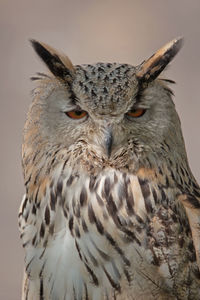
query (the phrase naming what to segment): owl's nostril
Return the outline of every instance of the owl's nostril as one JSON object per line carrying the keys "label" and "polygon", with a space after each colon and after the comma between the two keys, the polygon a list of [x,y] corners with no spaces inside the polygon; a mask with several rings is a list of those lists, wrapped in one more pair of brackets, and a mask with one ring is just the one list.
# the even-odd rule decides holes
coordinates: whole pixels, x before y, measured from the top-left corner
{"label": "owl's nostril", "polygon": [[113,141],[112,130],[110,129],[108,129],[105,134],[105,143],[106,153],[108,157],[109,158],[111,154]]}

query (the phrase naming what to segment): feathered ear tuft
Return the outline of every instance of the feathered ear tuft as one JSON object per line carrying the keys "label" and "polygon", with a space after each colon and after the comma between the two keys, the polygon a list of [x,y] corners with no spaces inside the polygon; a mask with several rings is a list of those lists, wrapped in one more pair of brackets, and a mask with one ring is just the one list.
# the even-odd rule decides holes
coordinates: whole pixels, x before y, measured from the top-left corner
{"label": "feathered ear tuft", "polygon": [[139,66],[139,70],[137,71],[136,75],[140,82],[144,84],[152,81],[156,78],[158,77],[158,76],[179,51],[181,48],[183,44],[183,38],[179,38],[171,41],[161,48],[154,54],[148,59],[145,61]]}
{"label": "feathered ear tuft", "polygon": [[31,43],[34,49],[38,55],[47,66],[52,73],[57,77],[64,80],[71,81],[75,72],[75,70],[71,62],[68,57],[60,53],[48,45],[44,43],[41,43],[35,40],[30,40]]}

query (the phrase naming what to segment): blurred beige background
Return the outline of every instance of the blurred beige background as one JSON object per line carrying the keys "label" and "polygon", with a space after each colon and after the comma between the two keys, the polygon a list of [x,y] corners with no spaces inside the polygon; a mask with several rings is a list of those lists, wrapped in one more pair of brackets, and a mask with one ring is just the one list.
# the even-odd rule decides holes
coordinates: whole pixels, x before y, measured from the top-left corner
{"label": "blurred beige background", "polygon": [[45,69],[31,48],[28,39],[36,38],[66,52],[74,63],[90,63],[98,61],[125,62],[137,65],[169,40],[180,35],[185,37],[185,45],[166,72],[166,76],[177,81],[178,85],[174,86],[176,106],[181,118],[190,164],[196,178],[200,181],[199,157],[200,145],[199,117],[200,105],[199,93],[200,85],[200,0],[194,0],[190,1],[186,0],[167,1],[161,0],[46,0],[19,0],[15,1],[7,0],[0,0],[0,80],[0,131],[1,135],[0,176],[1,193],[0,210],[0,267],[0,299],[10,300],[20,299],[20,294],[23,263],[23,251],[19,238],[17,219],[18,208],[24,191],[22,174],[20,153],[22,130],[27,110],[31,100],[29,93],[33,86],[29,79],[37,71],[44,71]]}

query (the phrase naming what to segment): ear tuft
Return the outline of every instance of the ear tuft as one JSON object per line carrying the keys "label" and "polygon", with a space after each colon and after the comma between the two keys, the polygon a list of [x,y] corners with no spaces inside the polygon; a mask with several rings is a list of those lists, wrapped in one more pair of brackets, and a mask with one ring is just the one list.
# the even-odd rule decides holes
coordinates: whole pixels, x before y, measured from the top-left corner
{"label": "ear tuft", "polygon": [[71,62],[68,57],[60,53],[48,45],[44,43],[41,43],[35,40],[30,40],[31,43],[34,49],[38,55],[47,66],[52,73],[57,77],[64,80],[71,81],[73,77],[75,70]]}
{"label": "ear tuft", "polygon": [[145,83],[143,84],[148,83],[152,81],[156,78],[158,77],[158,76],[179,51],[181,48],[183,44],[183,38],[178,38],[171,41],[161,48],[154,54],[148,59],[141,64],[138,71],[137,71],[136,75],[140,82]]}

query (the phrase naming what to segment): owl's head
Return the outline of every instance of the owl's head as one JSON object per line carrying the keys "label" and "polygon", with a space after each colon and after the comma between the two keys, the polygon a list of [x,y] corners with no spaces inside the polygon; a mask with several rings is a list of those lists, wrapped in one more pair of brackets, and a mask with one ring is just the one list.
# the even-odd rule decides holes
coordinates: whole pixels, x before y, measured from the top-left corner
{"label": "owl's head", "polygon": [[152,160],[168,156],[172,153],[180,157],[186,157],[185,153],[180,124],[172,99],[172,92],[168,86],[172,81],[157,78],[166,66],[170,62],[180,49],[182,44],[182,39],[175,39],[164,46],[148,59],[138,66],[134,67],[128,64],[108,63],[87,64],[74,66],[67,57],[45,44],[32,40],[32,45],[39,56],[49,68],[51,75],[40,74],[34,78],[39,84],[35,92],[35,98],[31,107],[25,129],[25,143],[31,144],[32,150],[36,152],[41,148],[48,153],[50,149],[62,148],[74,153],[75,157],[84,153],[89,160],[96,159],[99,164],[120,166],[124,166],[131,162],[144,161],[152,157]]}

